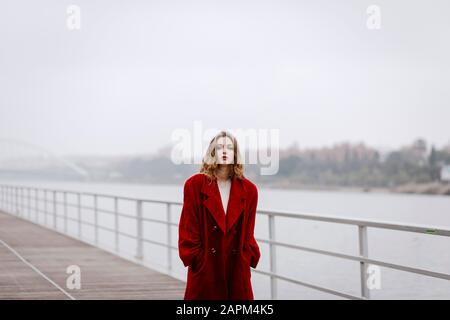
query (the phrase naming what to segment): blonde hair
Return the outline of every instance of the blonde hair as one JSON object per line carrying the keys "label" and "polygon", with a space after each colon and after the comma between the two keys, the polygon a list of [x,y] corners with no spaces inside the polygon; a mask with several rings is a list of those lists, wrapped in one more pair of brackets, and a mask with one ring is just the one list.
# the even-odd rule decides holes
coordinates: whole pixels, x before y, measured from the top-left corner
{"label": "blonde hair", "polygon": [[202,166],[200,172],[208,176],[210,181],[216,179],[215,173],[218,167],[216,156],[216,150],[217,142],[220,137],[229,137],[232,141],[234,149],[234,157],[232,165],[232,169],[230,173],[231,178],[236,177],[240,179],[244,179],[244,167],[240,153],[239,146],[236,138],[230,133],[226,131],[221,131],[214,137],[213,137],[205,154],[202,161]]}

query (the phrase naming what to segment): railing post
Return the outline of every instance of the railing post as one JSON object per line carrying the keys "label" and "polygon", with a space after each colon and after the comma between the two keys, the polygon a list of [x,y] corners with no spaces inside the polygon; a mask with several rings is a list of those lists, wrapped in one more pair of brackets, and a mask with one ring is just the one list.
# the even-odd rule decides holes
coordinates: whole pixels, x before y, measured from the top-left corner
{"label": "railing post", "polygon": [[20,208],[23,217],[25,218],[26,211],[25,208],[26,210],[25,203],[25,189],[26,188],[22,187],[20,189],[21,200],[20,198],[21,206],[21,210]]}
{"label": "railing post", "polygon": [[4,207],[4,187],[2,184],[1,189],[1,206],[0,208],[3,209]]}
{"label": "railing post", "polygon": [[3,209],[4,209],[4,187],[5,186],[1,185],[1,204],[0,208]]}
{"label": "railing post", "polygon": [[27,189],[28,201],[28,219],[31,220],[32,220],[31,217],[31,188],[28,187]]}
{"label": "railing post", "polygon": [[19,195],[19,211],[21,216],[24,216],[24,212],[23,199],[23,187],[19,187],[18,189]]}
{"label": "railing post", "polygon": [[97,199],[97,194],[95,194],[94,197],[94,229],[95,245],[98,245],[98,215],[97,204],[98,206]]}
{"label": "railing post", "polygon": [[11,202],[12,204],[11,199],[12,201],[11,196],[11,188],[9,185],[8,190],[8,206],[7,206],[9,213],[12,213]]}
{"label": "railing post", "polygon": [[[275,274],[277,270],[276,265],[276,247],[274,244],[270,243],[269,247],[270,255],[270,272]],[[271,241],[275,241],[275,216],[271,214],[268,216],[269,228],[269,240]],[[270,280],[271,294],[271,299],[273,300],[277,299],[277,278],[271,276]]]}
{"label": "railing post", "polygon": [[10,212],[11,214],[15,214],[14,209],[14,188],[12,185],[10,188],[10,202],[11,200],[10,205]]}
{"label": "railing post", "polygon": [[169,203],[167,203],[167,253],[168,273],[170,274],[172,270],[172,258],[171,256],[172,252],[171,245],[172,239],[171,241],[172,236],[171,227],[171,204]]}
{"label": "railing post", "polygon": [[143,232],[142,217],[142,202],[141,200],[137,200],[136,205],[137,203],[136,212],[137,233],[137,237],[136,258],[142,261],[143,257],[143,237],[142,230]]}
{"label": "railing post", "polygon": [[118,206],[118,200],[117,196],[115,197],[114,198],[114,221],[115,239],[115,248],[116,252],[119,252],[119,225]]}
{"label": "railing post", "polygon": [[47,227],[47,212],[48,208],[47,199],[47,190],[44,190],[44,223]]}
{"label": "railing post", "polygon": [[57,213],[56,196],[56,191],[53,191],[53,228],[56,229],[57,229],[57,218],[56,211]]}
{"label": "railing post", "polygon": [[12,186],[10,188],[10,202],[11,200],[10,205],[10,212],[11,214],[15,214],[16,213],[15,210],[14,202],[15,196],[15,188],[16,187]]}
{"label": "railing post", "polygon": [[79,193],[77,193],[77,213],[78,231],[78,238],[81,239],[82,237],[82,232],[81,215],[81,194]]}
{"label": "railing post", "polygon": [[24,218],[25,218],[25,214],[27,210],[26,211],[27,207],[25,205],[25,187],[20,188],[23,190],[21,190],[22,198],[22,213]]}
{"label": "railing post", "polygon": [[8,198],[9,196],[8,211],[12,214],[13,212],[12,204],[13,202],[12,191],[12,187],[10,186],[8,189]]}
{"label": "railing post", "polygon": [[38,190],[39,189],[35,188],[35,219],[39,224],[39,214],[38,197]]}
{"label": "railing post", "polygon": [[20,187],[17,187],[16,192],[17,199],[16,197],[17,203],[17,211],[19,216],[21,216],[22,215],[20,203]]}
{"label": "railing post", "polygon": [[23,218],[26,218],[26,214],[25,197],[25,191],[24,193],[25,188],[24,187],[20,187],[20,210],[22,214]]}
{"label": "railing post", "polygon": [[18,195],[18,187],[15,187],[15,207],[16,215],[20,216],[19,204]]}
{"label": "railing post", "polygon": [[67,233],[67,214],[68,216],[67,209],[67,192],[64,192],[63,195],[64,199],[63,197],[64,207],[64,232]]}
{"label": "railing post", "polygon": [[[368,256],[368,245],[367,228],[368,227],[359,225],[358,228],[359,248],[359,252],[360,256],[367,258]],[[367,284],[367,270],[368,264],[364,262],[360,261],[360,272],[361,290],[361,294],[364,298],[369,299],[370,299],[370,293]]]}
{"label": "railing post", "polygon": [[17,211],[19,216],[21,216],[22,211],[21,213],[20,197],[20,187],[17,187],[16,191],[17,190],[16,194],[17,196]]}

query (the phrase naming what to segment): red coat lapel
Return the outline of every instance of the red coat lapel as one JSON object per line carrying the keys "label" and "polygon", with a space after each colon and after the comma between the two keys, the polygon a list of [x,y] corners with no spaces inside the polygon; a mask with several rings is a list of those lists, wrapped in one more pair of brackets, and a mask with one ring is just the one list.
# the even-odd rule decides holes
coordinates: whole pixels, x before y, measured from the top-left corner
{"label": "red coat lapel", "polygon": [[209,183],[207,176],[205,174],[204,178],[204,182],[200,191],[208,196],[203,202],[213,216],[218,225],[223,232],[227,233],[237,220],[244,209],[246,196],[245,188],[241,179],[234,177],[232,181],[229,200],[227,210],[227,214],[225,215],[222,204],[219,190],[216,179]]}

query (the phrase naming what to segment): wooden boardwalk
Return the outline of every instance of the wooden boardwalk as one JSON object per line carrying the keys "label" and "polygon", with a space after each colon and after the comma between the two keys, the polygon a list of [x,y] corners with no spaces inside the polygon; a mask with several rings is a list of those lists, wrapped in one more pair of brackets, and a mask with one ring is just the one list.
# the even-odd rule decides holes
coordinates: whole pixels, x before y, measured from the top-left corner
{"label": "wooden boardwalk", "polygon": [[[0,211],[0,299],[79,299],[83,300],[92,299],[183,299],[185,283],[171,277],[126,260],[103,250]],[[69,275],[66,271],[69,265],[78,265],[81,270],[81,289],[67,289],[66,282]]]}

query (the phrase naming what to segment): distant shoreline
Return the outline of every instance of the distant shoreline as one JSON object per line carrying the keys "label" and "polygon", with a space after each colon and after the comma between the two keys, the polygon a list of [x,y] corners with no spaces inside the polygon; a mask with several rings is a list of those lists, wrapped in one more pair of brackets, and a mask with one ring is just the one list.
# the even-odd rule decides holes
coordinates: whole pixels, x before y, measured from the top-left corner
{"label": "distant shoreline", "polygon": [[[365,187],[347,186],[307,185],[287,180],[279,181],[259,181],[250,177],[259,187],[277,189],[293,190],[316,191],[352,192],[363,193],[375,193],[398,194],[412,194],[435,195],[450,195],[450,183],[435,182],[427,183],[410,183],[389,188],[387,187]],[[184,179],[180,177],[180,180],[167,180],[163,181],[155,180],[138,180],[116,179],[97,179],[88,181],[84,180],[70,180],[64,179],[63,182],[101,183],[124,184],[147,185],[157,184],[160,185],[179,185],[183,183]],[[60,182],[62,180],[45,179],[45,181]],[[13,179],[20,182],[22,179]],[[29,181],[31,179],[25,179]]]}
{"label": "distant shoreline", "polygon": [[333,186],[328,186],[306,185],[291,183],[260,183],[260,186],[271,188],[295,190],[316,191],[325,191],[348,192],[375,193],[389,193],[416,194],[439,195],[450,195],[450,184],[446,184],[437,182],[425,183],[421,184],[411,183],[390,188],[386,187],[355,187]]}

